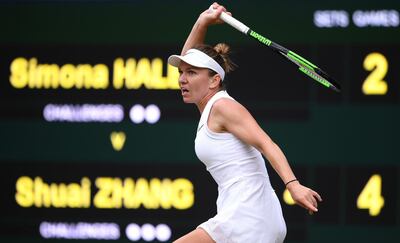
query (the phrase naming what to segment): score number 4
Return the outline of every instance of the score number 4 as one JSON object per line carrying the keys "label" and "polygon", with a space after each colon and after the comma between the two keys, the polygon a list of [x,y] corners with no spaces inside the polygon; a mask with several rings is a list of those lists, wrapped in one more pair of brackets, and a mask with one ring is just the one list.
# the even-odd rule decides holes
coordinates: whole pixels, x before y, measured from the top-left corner
{"label": "score number 4", "polygon": [[382,183],[382,179],[380,175],[379,174],[375,174],[370,177],[370,178],[365,186],[359,195],[357,199],[357,208],[362,209],[368,209],[369,211],[369,215],[372,216],[378,216],[381,210],[384,205],[384,199],[381,194]]}
{"label": "score number 4", "polygon": [[368,71],[372,71],[365,80],[362,86],[362,92],[366,95],[382,95],[386,94],[388,90],[388,86],[385,80],[383,80],[388,70],[388,62],[384,55],[378,52],[374,52],[367,55],[364,60],[363,65],[364,69]]}
{"label": "score number 4", "polygon": [[[369,216],[377,216],[380,214],[381,210],[384,205],[384,199],[381,194],[382,186],[382,177],[378,174],[373,174],[370,178],[366,184],[357,198],[357,209],[369,209]],[[290,205],[294,205],[295,203],[291,196],[289,191],[285,188],[283,195],[283,199],[286,204]]]}

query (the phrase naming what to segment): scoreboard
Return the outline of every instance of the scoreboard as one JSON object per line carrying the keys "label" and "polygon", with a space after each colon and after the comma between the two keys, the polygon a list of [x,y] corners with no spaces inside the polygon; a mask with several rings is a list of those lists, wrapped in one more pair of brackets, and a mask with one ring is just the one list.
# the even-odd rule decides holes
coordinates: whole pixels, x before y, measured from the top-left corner
{"label": "scoreboard", "polygon": [[[99,241],[130,242],[171,242],[216,214],[217,186],[194,153],[194,138],[200,114],[194,105],[184,104],[179,91],[177,70],[167,64],[168,56],[179,52],[196,18],[211,3],[195,1],[155,1],[119,0],[27,1],[1,1],[0,6],[0,171],[1,195],[0,242],[95,242]],[[294,206],[290,195],[273,169],[267,164],[271,181],[281,202],[288,229],[286,242],[400,242],[400,157],[398,152],[400,131],[400,2],[392,0],[368,1],[303,1],[287,0],[274,3],[254,0],[248,1],[222,2],[234,15],[264,35],[309,59],[334,77],[342,87],[342,94],[332,92],[298,72],[293,66],[268,49],[248,39],[226,25],[211,26],[207,36],[207,43],[227,42],[232,48],[234,62],[239,66],[227,79],[229,93],[248,108],[261,126],[283,150],[299,181],[321,193],[323,200],[316,215],[310,216],[300,206]]]}

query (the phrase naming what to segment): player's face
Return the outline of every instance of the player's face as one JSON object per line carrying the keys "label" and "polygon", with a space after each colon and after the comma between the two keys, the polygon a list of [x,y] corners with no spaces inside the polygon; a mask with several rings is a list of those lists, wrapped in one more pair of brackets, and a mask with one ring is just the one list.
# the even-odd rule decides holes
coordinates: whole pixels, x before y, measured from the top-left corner
{"label": "player's face", "polygon": [[208,69],[195,67],[186,63],[182,61],[179,67],[179,72],[180,74],[179,79],[179,83],[184,103],[193,103],[197,104],[208,94],[209,90],[209,82],[210,78]]}

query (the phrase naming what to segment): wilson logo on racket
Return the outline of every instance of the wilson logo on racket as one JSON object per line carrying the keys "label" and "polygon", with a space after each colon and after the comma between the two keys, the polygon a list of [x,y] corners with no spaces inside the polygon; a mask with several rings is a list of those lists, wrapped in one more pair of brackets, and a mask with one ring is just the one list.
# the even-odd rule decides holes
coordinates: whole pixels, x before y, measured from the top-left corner
{"label": "wilson logo on racket", "polygon": [[251,29],[249,35],[255,38],[264,44],[269,45],[267,46],[271,45],[272,41],[271,41],[268,39],[259,34],[252,30]]}

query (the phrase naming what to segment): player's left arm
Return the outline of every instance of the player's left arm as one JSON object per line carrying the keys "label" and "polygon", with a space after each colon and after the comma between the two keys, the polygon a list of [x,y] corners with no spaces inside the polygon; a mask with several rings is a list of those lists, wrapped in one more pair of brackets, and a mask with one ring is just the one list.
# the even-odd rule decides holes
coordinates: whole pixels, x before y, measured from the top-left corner
{"label": "player's left arm", "polygon": [[[216,130],[225,131],[231,133],[244,142],[254,147],[262,153],[267,159],[271,165],[285,183],[296,178],[284,154],[277,144],[275,144],[265,131],[261,128],[253,117],[244,106],[233,100],[224,98],[217,101],[213,106],[211,113],[214,123],[219,128]],[[318,204],[317,202],[322,200],[318,193],[308,188],[301,185],[298,180],[293,182],[289,183],[288,188],[295,202],[307,209],[316,212]]]}

